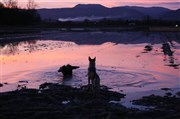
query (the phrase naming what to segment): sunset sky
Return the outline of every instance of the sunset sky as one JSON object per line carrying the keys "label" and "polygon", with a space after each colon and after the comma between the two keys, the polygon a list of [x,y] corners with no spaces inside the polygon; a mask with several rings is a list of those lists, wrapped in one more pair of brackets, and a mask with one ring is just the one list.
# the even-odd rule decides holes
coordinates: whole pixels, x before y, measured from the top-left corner
{"label": "sunset sky", "polygon": [[[152,6],[160,6],[172,9],[176,9],[180,8],[180,1],[178,0],[36,0],[34,1],[38,4],[38,8],[57,8],[72,7],[76,5],[77,4],[101,4],[108,7],[121,6],[127,5],[132,6],[134,5],[139,6],[151,7]],[[18,0],[19,4],[21,7],[25,7],[27,2],[27,0]]]}

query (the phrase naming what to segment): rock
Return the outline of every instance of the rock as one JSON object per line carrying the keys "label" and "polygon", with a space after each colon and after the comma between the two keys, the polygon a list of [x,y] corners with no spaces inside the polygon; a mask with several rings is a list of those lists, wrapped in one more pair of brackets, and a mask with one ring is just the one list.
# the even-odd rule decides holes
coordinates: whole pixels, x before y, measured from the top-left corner
{"label": "rock", "polygon": [[171,92],[167,92],[166,95],[168,97],[172,96],[172,93]]}
{"label": "rock", "polygon": [[161,88],[161,90],[168,91],[173,91],[169,88]]}
{"label": "rock", "polygon": [[23,80],[19,81],[19,83],[28,83],[28,81],[26,80]]}
{"label": "rock", "polygon": [[151,45],[146,45],[144,50],[147,51],[152,51],[152,49],[153,49]]}
{"label": "rock", "polygon": [[180,96],[180,92],[177,92],[176,94],[179,98]]}
{"label": "rock", "polygon": [[3,87],[3,84],[0,83],[0,87]]}

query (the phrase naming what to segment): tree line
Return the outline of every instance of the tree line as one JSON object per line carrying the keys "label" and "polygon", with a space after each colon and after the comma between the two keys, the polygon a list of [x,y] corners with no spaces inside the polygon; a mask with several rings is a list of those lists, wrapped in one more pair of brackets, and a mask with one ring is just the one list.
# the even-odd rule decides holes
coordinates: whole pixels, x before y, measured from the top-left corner
{"label": "tree line", "polygon": [[149,19],[137,20],[133,20],[117,19],[107,19],[106,18],[96,21],[86,19],[83,21],[45,21],[44,25],[45,24],[53,27],[70,27],[68,28],[73,27],[71,28],[80,27],[136,27],[141,26],[145,27],[154,26],[170,26],[174,27],[178,24],[180,24],[180,21],[171,21],[159,19]]}
{"label": "tree line", "polygon": [[16,0],[3,0],[3,2],[0,2],[0,25],[32,25],[40,23],[41,19],[39,14],[37,12],[35,8],[37,7],[37,5],[34,0],[28,0],[26,8],[20,8],[18,5],[18,1]]}

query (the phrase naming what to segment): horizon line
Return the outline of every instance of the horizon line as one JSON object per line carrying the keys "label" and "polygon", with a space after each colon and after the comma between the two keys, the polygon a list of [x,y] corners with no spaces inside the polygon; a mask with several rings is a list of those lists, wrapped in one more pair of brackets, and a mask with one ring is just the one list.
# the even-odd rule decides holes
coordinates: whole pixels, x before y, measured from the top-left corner
{"label": "horizon line", "polygon": [[152,7],[157,8],[165,8],[171,10],[176,10],[180,9],[180,8],[178,8],[174,9],[162,6],[158,5],[159,6],[150,6],[136,5],[119,5],[110,7],[105,5],[99,4],[83,4],[79,3],[81,4],[77,4],[71,7],[40,7],[35,9],[57,9],[70,8],[74,8],[78,5],[100,5],[104,7],[109,8],[122,7],[137,7],[150,8],[154,8]]}
{"label": "horizon line", "polygon": [[[72,8],[77,5],[80,4],[98,4],[108,8],[110,8],[124,6],[133,6],[148,7],[146,8],[153,7],[161,7],[173,10],[175,10],[179,9],[180,2],[161,2],[151,3],[143,2],[145,3],[141,2],[107,2],[107,1],[99,3],[98,1],[96,2],[87,2],[89,1],[81,2],[76,2],[74,1],[70,2],[66,1],[68,2],[58,1],[53,1],[51,2],[47,0],[48,1],[38,1],[38,0],[34,3],[36,3],[38,7],[37,8],[37,9],[46,8]],[[22,8],[26,8],[27,2],[24,1],[26,0],[23,0],[18,2],[18,6]],[[0,0],[1,1],[3,0]]]}

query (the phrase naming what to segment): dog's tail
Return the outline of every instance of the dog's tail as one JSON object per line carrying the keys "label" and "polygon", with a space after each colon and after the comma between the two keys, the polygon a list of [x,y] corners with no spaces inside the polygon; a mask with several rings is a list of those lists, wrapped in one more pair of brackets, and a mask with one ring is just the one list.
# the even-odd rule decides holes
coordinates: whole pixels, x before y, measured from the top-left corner
{"label": "dog's tail", "polygon": [[73,69],[71,70],[76,69],[81,67],[78,66],[73,66],[68,64],[67,67]]}
{"label": "dog's tail", "polygon": [[79,66],[72,66],[72,70],[73,69],[81,68]]}

